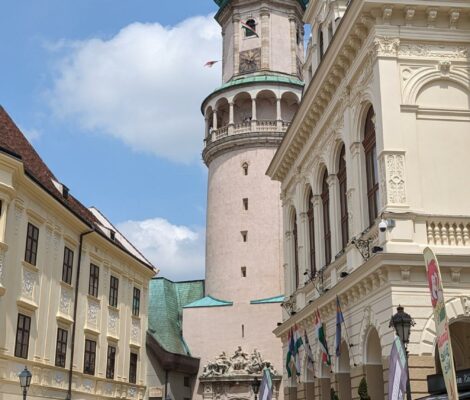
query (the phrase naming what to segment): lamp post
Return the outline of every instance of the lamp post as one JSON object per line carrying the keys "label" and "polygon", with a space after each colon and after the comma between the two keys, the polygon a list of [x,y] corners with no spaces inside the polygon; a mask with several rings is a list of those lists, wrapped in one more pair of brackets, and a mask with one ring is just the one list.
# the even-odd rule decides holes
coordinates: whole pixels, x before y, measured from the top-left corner
{"label": "lamp post", "polygon": [[26,366],[25,366],[24,370],[19,374],[20,385],[23,391],[23,400],[26,400],[27,394],[27,392],[30,386],[32,375],[32,373],[28,370]]}
{"label": "lamp post", "polygon": [[259,390],[260,386],[260,382],[256,376],[252,384],[252,386],[253,392],[255,396],[255,400],[258,400],[258,397],[257,397]]}
{"label": "lamp post", "polygon": [[405,349],[406,360],[407,376],[407,400],[411,400],[410,377],[409,371],[408,352],[407,348],[409,341],[410,331],[411,327],[415,325],[415,322],[412,317],[408,314],[404,312],[404,308],[400,304],[397,308],[397,313],[393,315],[390,321],[389,327],[394,327],[397,335],[400,339]]}

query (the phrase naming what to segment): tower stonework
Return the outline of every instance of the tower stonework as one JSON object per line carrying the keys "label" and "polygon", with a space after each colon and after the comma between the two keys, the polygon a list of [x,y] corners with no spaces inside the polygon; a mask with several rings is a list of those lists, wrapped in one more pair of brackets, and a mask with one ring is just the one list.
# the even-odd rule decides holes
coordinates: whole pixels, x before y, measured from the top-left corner
{"label": "tower stonework", "polygon": [[[222,27],[223,45],[223,84],[203,101],[202,112],[206,119],[203,158],[209,170],[207,212],[205,298],[187,306],[183,309],[183,335],[193,356],[201,358],[200,374],[194,386],[194,399],[212,399],[208,385],[204,383],[203,366],[224,352],[230,357],[239,345],[249,355],[256,349],[265,360],[271,361],[278,372],[282,373],[282,345],[272,332],[282,318],[283,282],[282,219],[279,183],[270,180],[266,175],[266,171],[298,107],[302,93],[303,35],[302,17],[306,0],[215,0],[220,8],[215,18]],[[227,387],[218,389],[230,394],[231,388]]]}

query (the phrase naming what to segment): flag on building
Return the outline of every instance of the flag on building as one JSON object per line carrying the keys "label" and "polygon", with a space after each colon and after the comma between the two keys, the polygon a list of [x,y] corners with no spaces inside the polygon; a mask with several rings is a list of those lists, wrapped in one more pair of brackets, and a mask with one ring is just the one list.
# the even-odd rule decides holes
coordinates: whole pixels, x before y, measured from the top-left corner
{"label": "flag on building", "polygon": [[315,325],[318,339],[321,351],[321,358],[323,363],[328,366],[331,366],[331,358],[328,351],[327,343],[326,338],[325,331],[321,318],[319,310],[317,309],[315,316]]}
{"label": "flag on building", "polygon": [[273,392],[273,384],[270,370],[268,368],[264,368],[263,373],[263,377],[261,382],[259,396],[259,400],[272,400]]}
{"label": "flag on building", "polygon": [[204,67],[213,68],[211,67],[220,61],[221,60],[213,60],[206,62],[204,66]]}
{"label": "flag on building", "polygon": [[336,357],[340,357],[341,353],[341,347],[342,329],[342,325],[344,322],[344,317],[341,308],[339,297],[337,295],[336,300],[337,311],[336,316]]}
{"label": "flag on building", "polygon": [[298,330],[296,324],[289,332],[288,346],[288,350],[286,360],[286,369],[289,377],[293,376],[292,375],[291,367],[293,363],[296,370],[296,373],[299,377],[301,373],[300,356],[299,352],[300,348],[303,344],[303,342]]}
{"label": "flag on building", "polygon": [[307,332],[305,329],[304,336],[304,345],[307,361],[307,368],[311,370],[312,371],[314,371],[314,358],[313,354],[309,341],[307,333]]}
{"label": "flag on building", "polygon": [[249,25],[245,22],[241,21],[241,23],[242,27],[248,31],[249,31],[255,35],[255,36],[259,38],[259,36],[255,29]]}

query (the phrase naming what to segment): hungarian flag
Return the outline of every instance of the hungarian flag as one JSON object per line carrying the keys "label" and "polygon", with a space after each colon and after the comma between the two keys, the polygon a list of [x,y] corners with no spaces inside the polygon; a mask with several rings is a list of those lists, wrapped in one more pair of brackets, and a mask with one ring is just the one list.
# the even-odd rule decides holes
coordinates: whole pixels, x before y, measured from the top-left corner
{"label": "hungarian flag", "polygon": [[336,318],[336,357],[340,357],[341,353],[341,345],[342,329],[342,325],[344,322],[344,317],[341,308],[339,297],[337,295],[336,300],[337,309]]}
{"label": "hungarian flag", "polygon": [[301,372],[300,357],[299,351],[303,343],[302,339],[298,332],[296,324],[289,332],[288,341],[288,350],[286,358],[286,369],[288,374],[288,378],[292,376],[291,365],[293,363],[295,367],[297,376],[300,376]]}
{"label": "hungarian flag", "polygon": [[314,358],[313,354],[309,341],[307,333],[307,332],[305,329],[304,336],[304,343],[305,351],[307,359],[307,368],[313,371],[314,371]]}
{"label": "hungarian flag", "polygon": [[273,384],[271,374],[268,368],[264,368],[263,372],[263,376],[260,387],[260,391],[259,400],[272,400],[273,392]]}
{"label": "hungarian flag", "polygon": [[254,34],[255,36],[259,38],[259,36],[255,29],[254,29],[249,25],[245,22],[241,21],[241,23],[242,27]]}
{"label": "hungarian flag", "polygon": [[204,67],[206,67],[210,68],[214,65],[220,61],[221,60],[215,60],[217,61],[212,60],[214,61],[209,61],[205,63]]}
{"label": "hungarian flag", "polygon": [[317,337],[320,345],[321,353],[321,358],[323,363],[328,366],[331,366],[331,358],[328,351],[327,343],[325,334],[325,330],[321,320],[321,318],[319,310],[317,309],[315,316],[315,328],[317,333]]}

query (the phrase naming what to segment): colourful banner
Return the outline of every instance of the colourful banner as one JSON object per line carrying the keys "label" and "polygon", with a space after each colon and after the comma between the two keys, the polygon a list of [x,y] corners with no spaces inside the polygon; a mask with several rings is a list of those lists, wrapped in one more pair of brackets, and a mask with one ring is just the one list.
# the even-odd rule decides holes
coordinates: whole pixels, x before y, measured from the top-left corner
{"label": "colourful banner", "polygon": [[396,336],[392,346],[389,364],[388,397],[389,400],[402,400],[406,391],[406,386],[408,377],[406,367],[406,359],[405,350],[399,337]]}
{"label": "colourful banner", "polygon": [[445,307],[445,303],[441,275],[438,262],[433,252],[430,248],[426,248],[423,253],[426,265],[427,275],[434,315],[438,348],[440,361],[448,397],[449,400],[458,400],[458,393],[454,363],[448,321]]}

